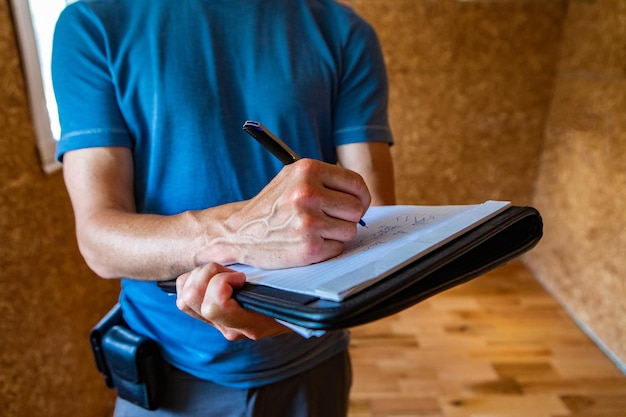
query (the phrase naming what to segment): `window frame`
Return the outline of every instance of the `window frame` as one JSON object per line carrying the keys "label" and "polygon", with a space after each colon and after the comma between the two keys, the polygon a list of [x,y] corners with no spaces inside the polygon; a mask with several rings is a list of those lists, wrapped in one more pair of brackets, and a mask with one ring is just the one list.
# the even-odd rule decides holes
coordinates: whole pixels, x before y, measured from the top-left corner
{"label": "window frame", "polygon": [[33,126],[43,171],[49,175],[58,170],[62,165],[55,159],[56,142],[59,138],[60,132],[56,102],[52,89],[50,70],[50,65],[53,29],[59,14],[64,7],[76,0],[12,0],[10,1],[19,48]]}

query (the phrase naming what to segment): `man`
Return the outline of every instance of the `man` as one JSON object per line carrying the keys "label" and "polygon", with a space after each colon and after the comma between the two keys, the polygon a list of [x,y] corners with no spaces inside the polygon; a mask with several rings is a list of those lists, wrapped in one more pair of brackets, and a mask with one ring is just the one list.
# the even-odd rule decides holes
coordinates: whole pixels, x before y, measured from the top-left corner
{"label": "man", "polygon": [[[64,162],[64,175],[75,213],[78,243],[87,264],[102,278],[123,278],[120,300],[125,320],[133,330],[157,341],[170,368],[160,410],[149,412],[118,398],[115,416],[168,415],[345,416],[350,380],[347,331],[330,332],[319,338],[304,339],[270,318],[242,309],[231,296],[246,278],[226,268],[229,263],[244,263],[263,268],[283,268],[320,262],[341,253],[344,243],[355,236],[358,222],[370,204],[394,203],[393,177],[389,148],[392,138],[387,119],[387,83],[381,51],[373,30],[349,8],[332,0],[90,0],[69,5],[58,21],[53,52],[53,77],[62,128],[57,157]],[[246,119],[261,121],[304,158],[285,168],[240,129]],[[169,297],[152,282],[177,277],[178,297]]]}

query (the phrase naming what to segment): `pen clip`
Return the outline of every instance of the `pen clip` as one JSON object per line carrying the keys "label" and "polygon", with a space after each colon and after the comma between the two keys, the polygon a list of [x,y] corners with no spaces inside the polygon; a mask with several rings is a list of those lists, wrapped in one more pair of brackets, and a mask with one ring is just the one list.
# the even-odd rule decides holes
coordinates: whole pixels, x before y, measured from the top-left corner
{"label": "pen clip", "polygon": [[259,122],[253,121],[246,121],[243,126],[243,130],[245,131],[255,139],[266,149],[281,161],[285,165],[293,163],[299,160],[300,158],[291,148]]}

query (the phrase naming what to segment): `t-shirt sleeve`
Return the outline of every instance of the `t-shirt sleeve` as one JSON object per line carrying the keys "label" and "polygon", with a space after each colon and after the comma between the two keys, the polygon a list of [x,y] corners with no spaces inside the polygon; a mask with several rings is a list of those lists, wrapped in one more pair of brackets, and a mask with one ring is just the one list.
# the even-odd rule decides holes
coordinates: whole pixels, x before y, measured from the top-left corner
{"label": "t-shirt sleeve", "polygon": [[109,67],[109,60],[107,56],[107,40],[103,25],[88,5],[79,2],[68,6],[61,14],[56,26],[53,44],[52,61],[52,75],[55,97],[57,101],[61,128],[61,136],[57,146],[57,159],[61,162],[65,153],[74,150],[93,147],[116,146],[132,147],[132,140],[119,108],[115,88]]}
{"label": "t-shirt sleeve", "polygon": [[393,143],[393,138],[388,119],[388,82],[384,58],[378,38],[373,28],[362,19],[355,17],[357,21],[352,25],[347,37],[343,50],[342,72],[339,82],[339,88],[334,116],[334,136],[336,145],[372,141]]}

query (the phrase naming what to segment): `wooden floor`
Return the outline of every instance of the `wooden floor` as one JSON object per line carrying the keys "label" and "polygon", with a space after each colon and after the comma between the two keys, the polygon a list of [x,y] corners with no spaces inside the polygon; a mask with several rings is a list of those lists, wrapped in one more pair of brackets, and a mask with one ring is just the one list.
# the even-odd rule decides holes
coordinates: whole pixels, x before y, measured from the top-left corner
{"label": "wooden floor", "polygon": [[352,354],[354,373],[350,417],[400,417],[417,416],[440,417],[565,417],[626,417],[626,377],[578,327],[566,313],[520,263],[514,262],[464,285],[431,298],[395,316],[353,329]]}

